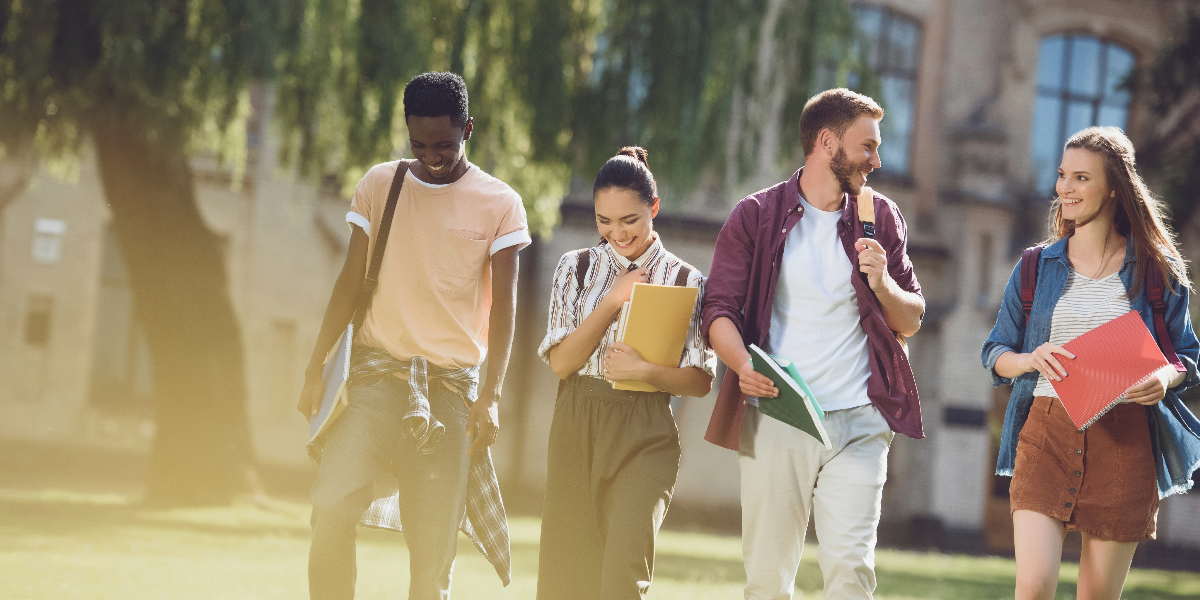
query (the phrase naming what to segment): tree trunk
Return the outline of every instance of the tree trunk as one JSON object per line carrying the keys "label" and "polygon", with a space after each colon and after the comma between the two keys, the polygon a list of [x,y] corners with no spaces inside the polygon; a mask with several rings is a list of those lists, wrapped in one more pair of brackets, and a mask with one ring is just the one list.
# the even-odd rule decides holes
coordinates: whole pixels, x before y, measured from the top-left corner
{"label": "tree trunk", "polygon": [[145,125],[107,115],[93,119],[92,128],[104,192],[113,216],[112,225],[129,277],[136,321],[144,328],[151,355],[157,429],[148,464],[146,502],[163,505],[221,504],[245,487],[245,476],[252,460],[244,381],[243,352],[237,319],[229,296],[225,263],[220,238],[207,227],[198,209],[181,126],[176,123]]}

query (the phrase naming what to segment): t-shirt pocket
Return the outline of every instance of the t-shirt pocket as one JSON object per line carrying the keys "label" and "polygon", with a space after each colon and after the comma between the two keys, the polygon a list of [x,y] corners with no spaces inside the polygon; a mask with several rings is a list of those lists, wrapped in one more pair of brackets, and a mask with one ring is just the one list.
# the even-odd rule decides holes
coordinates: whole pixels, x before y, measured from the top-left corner
{"label": "t-shirt pocket", "polygon": [[483,233],[466,230],[446,230],[442,237],[443,241],[440,247],[435,249],[437,256],[437,267],[435,271],[435,286],[440,290],[457,294],[474,295],[481,277],[483,265],[487,257],[488,241]]}

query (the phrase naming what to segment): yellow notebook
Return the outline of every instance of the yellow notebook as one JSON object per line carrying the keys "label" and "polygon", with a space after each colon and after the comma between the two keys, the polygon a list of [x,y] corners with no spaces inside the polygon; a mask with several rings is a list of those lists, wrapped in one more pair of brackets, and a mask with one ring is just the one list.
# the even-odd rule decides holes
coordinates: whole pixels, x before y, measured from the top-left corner
{"label": "yellow notebook", "polygon": [[[629,300],[623,307],[618,327],[617,339],[637,350],[642,359],[653,364],[668,367],[678,367],[692,319],[699,288],[646,284],[637,283]],[[636,381],[613,381],[613,388],[620,390],[656,392],[660,390],[646,382]]]}

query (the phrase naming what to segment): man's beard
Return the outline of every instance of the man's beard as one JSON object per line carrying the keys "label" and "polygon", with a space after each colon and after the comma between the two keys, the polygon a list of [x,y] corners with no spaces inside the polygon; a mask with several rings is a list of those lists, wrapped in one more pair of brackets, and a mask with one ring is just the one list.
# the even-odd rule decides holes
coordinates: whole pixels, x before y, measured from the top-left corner
{"label": "man's beard", "polygon": [[860,173],[862,169],[860,164],[850,162],[843,148],[840,147],[830,163],[830,168],[837,180],[843,192],[852,196],[856,196],[861,193],[861,188],[855,188],[851,182],[851,178]]}

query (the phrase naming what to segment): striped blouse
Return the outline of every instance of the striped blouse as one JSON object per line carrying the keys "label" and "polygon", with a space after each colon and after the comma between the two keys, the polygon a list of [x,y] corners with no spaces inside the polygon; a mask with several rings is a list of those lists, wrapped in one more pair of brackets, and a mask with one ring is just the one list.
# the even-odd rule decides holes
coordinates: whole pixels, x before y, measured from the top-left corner
{"label": "striped blouse", "polygon": [[[574,251],[564,254],[556,268],[550,305],[547,333],[538,350],[538,354],[549,364],[549,351],[579,326],[591,311],[597,307],[620,273],[628,269],[632,262],[618,254],[606,243],[590,249],[590,264],[584,277],[582,290],[578,288],[576,275],[577,257]],[[687,279],[687,286],[699,288],[696,305],[679,367],[699,367],[710,375],[714,374],[716,363],[715,354],[702,337],[699,326],[706,278],[693,267]],[[684,263],[664,248],[660,237],[656,236],[655,242],[633,264],[647,269],[649,284],[673,285]],[[603,379],[602,357],[615,340],[618,322],[614,319],[596,350],[577,373]]]}
{"label": "striped blouse", "polygon": [[[1071,269],[1066,284],[1053,312],[1049,342],[1060,346],[1093,329],[1129,312],[1131,308],[1126,289],[1119,275],[1119,271],[1101,279],[1091,279]],[[1033,396],[1058,397],[1057,393],[1044,375],[1040,375]]]}

